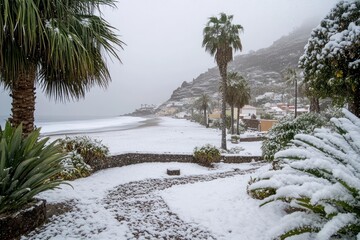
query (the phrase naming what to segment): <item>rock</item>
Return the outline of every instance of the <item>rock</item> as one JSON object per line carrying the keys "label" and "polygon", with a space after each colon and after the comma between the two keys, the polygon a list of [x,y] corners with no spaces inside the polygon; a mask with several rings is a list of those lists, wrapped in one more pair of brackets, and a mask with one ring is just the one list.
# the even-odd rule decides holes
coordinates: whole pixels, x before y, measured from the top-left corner
{"label": "rock", "polygon": [[167,174],[170,175],[180,175],[180,169],[167,169]]}

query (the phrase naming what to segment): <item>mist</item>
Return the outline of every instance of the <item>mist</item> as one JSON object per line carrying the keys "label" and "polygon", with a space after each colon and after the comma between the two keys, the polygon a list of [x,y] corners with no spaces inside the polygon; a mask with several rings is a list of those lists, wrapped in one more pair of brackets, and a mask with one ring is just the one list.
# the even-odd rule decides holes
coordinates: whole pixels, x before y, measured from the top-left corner
{"label": "mist", "polygon": [[[127,44],[123,50],[119,49],[119,54],[122,64],[108,57],[107,61],[112,80],[107,89],[93,88],[86,95],[85,99],[75,102],[57,103],[46,97],[37,87],[36,119],[49,117],[61,119],[68,118],[86,118],[116,116],[131,112],[142,104],[160,104],[169,99],[173,90],[180,86],[183,81],[189,82],[208,69],[216,66],[213,58],[202,47],[202,31],[209,17],[217,15],[221,12],[234,15],[233,23],[243,25],[244,31],[240,36],[243,46],[243,52],[238,54],[244,54],[250,51],[270,46],[274,41],[292,31],[306,21],[319,22],[338,1],[332,0],[251,0],[120,0],[117,4],[117,9],[103,8],[103,16],[110,24],[116,28],[121,40]],[[8,91],[0,89],[0,116],[10,116],[11,102]]]}

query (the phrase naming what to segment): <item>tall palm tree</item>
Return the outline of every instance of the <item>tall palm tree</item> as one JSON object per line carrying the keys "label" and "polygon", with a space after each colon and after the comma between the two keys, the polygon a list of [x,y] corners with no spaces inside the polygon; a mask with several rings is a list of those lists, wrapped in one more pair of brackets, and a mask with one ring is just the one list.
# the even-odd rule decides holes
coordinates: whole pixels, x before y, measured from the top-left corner
{"label": "tall palm tree", "polygon": [[[103,54],[107,53],[120,61],[119,57],[116,51],[116,47],[122,48],[124,43],[119,40],[112,27],[102,18],[100,9],[103,5],[115,7],[115,0],[28,0],[24,1],[2,0],[0,4],[0,80],[6,88],[11,90],[12,102],[12,115],[10,119],[13,126],[23,123],[24,134],[31,132],[34,128],[35,92],[37,84],[49,96],[57,100],[80,99],[93,86],[107,87],[110,77]],[[96,10],[100,15],[95,15]]]}
{"label": "tall palm tree", "polygon": [[210,107],[211,103],[211,98],[206,94],[202,94],[196,101],[195,103],[196,107],[202,111],[203,111],[203,121],[205,126],[208,127],[207,116],[207,111]]}
{"label": "tall palm tree", "polygon": [[227,80],[227,66],[229,62],[233,60],[233,51],[242,50],[242,46],[241,41],[239,35],[243,28],[241,25],[232,24],[233,16],[231,15],[226,15],[225,13],[221,13],[219,18],[215,17],[210,17],[203,31],[203,40],[202,44],[206,51],[210,53],[211,56],[215,56],[216,62],[219,68],[220,75],[222,79],[222,89],[223,87],[222,96],[222,131],[221,148],[226,150],[226,105],[225,96],[226,92]]}
{"label": "tall palm tree", "polygon": [[235,104],[235,105],[237,108],[237,124],[236,122],[237,128],[237,132],[238,136],[240,134],[239,125],[240,113],[240,109],[244,107],[247,103],[248,105],[251,98],[250,92],[250,88],[247,83],[245,79],[241,76],[239,76],[239,81],[237,85],[237,98]]}

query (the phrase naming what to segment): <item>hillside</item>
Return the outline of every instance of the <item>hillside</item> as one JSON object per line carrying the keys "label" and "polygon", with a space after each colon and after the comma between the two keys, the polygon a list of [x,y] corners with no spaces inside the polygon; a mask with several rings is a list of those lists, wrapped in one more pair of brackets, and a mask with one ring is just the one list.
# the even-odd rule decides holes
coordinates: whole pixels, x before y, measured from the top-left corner
{"label": "hillside", "polygon": [[[305,25],[286,36],[282,37],[276,41],[269,47],[247,54],[241,55],[237,55],[228,67],[228,71],[237,71],[246,78],[251,88],[252,101],[256,97],[270,91],[277,93],[284,91],[284,83],[281,76],[281,72],[288,68],[297,68],[298,59],[302,55],[311,31],[314,25]],[[169,100],[160,106],[158,110],[158,115],[171,115],[177,112],[189,110],[194,99],[205,93],[211,96],[215,102],[219,100],[219,83],[220,79],[218,67],[210,68],[207,72],[201,74],[191,82],[183,82],[181,86],[174,90]]]}

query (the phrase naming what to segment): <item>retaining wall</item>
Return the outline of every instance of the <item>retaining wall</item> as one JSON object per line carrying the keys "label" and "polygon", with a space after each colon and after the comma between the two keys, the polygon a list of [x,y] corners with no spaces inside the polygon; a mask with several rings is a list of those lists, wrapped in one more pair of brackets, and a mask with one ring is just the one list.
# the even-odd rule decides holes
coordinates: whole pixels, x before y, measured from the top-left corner
{"label": "retaining wall", "polygon": [[6,214],[0,215],[0,239],[3,240],[19,239],[21,235],[23,235],[33,230],[37,227],[42,225],[46,219],[46,201],[38,199],[33,202],[25,205],[23,208],[18,211],[11,214]]}
{"label": "retaining wall", "polygon": [[[190,163],[193,162],[193,155],[189,154],[165,154],[167,153],[162,154],[144,153],[129,153],[125,154],[122,154],[110,156],[103,161],[96,162],[96,163],[91,165],[95,172],[96,171],[103,169],[116,167],[120,167],[129,165],[133,164],[153,162],[186,162]],[[226,163],[244,163],[254,161],[259,161],[263,158],[259,156],[232,156],[226,155],[228,156],[222,156],[222,160]]]}

